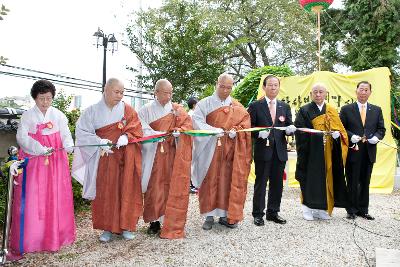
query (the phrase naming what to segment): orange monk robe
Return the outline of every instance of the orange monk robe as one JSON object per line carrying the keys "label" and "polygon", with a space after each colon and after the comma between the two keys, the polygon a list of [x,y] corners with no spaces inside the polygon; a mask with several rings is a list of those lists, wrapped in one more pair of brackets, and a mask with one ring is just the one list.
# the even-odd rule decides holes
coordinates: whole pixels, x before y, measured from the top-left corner
{"label": "orange monk robe", "polygon": [[[164,215],[163,224],[160,237],[169,239],[184,238],[184,229],[186,221],[189,197],[190,170],[192,155],[192,138],[182,133],[178,138],[178,143],[172,135],[158,145],[147,190],[144,196],[144,209],[143,218],[145,222],[149,222],[157,220]],[[184,131],[192,129],[192,123],[190,117],[181,105],[172,103],[173,112],[149,124],[152,129],[157,131],[170,132],[174,130]]]}
{"label": "orange monk robe", "polygon": [[[96,196],[92,203],[92,212],[93,228],[108,231],[115,233],[120,233],[124,230],[131,231],[135,231],[138,220],[142,213],[142,203],[141,183],[140,179],[141,175],[141,145],[138,143],[132,143],[118,149],[114,148],[111,150],[115,153],[102,156],[99,161],[97,174],[96,189]],[[109,139],[113,143],[117,143],[118,138],[125,133],[129,141],[143,137],[140,121],[136,112],[133,108],[125,104],[124,117],[121,121],[108,125],[96,130],[96,134],[103,139]]]}
{"label": "orange monk robe", "polygon": [[[247,191],[247,182],[252,158],[251,135],[249,132],[238,132],[234,139],[229,138],[227,134],[220,138],[220,146],[217,145],[210,165],[207,173],[202,183],[199,191],[200,213],[202,214],[210,212],[216,209],[226,210],[228,223],[237,223],[243,219],[243,212]],[[206,123],[214,127],[223,129],[227,131],[233,129],[237,130],[251,128],[250,116],[242,105],[236,100],[232,99],[232,105],[223,107],[209,113],[206,118]]]}

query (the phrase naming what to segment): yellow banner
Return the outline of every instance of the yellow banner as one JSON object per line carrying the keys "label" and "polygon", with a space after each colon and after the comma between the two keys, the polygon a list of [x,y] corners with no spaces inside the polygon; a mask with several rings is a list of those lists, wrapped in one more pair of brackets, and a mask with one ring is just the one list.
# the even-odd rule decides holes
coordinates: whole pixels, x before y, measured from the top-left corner
{"label": "yellow banner", "polygon": [[[396,147],[396,144],[392,136],[391,131],[390,72],[388,68],[383,67],[381,68],[376,68],[361,72],[348,74],[339,74],[325,71],[321,71],[305,76],[298,76],[284,77],[280,78],[280,92],[278,98],[286,102],[292,107],[293,120],[294,122],[295,113],[301,106],[311,101],[310,92],[312,85],[318,82],[324,83],[328,89],[328,93],[326,101],[337,108],[338,112],[343,105],[357,101],[355,92],[357,83],[361,81],[369,81],[372,86],[372,93],[369,99],[370,103],[380,106],[382,109],[386,130],[386,134],[383,141],[392,146]],[[382,144],[378,144],[377,151],[377,157],[372,174],[370,188],[370,192],[381,193],[391,193],[393,189],[396,163],[396,149]],[[287,169],[288,173],[288,185],[294,187],[299,185],[294,176],[296,161],[295,153],[290,152]],[[257,99],[263,97],[262,82],[266,75],[262,77],[261,76]],[[254,181],[255,177],[253,165],[249,180]]]}

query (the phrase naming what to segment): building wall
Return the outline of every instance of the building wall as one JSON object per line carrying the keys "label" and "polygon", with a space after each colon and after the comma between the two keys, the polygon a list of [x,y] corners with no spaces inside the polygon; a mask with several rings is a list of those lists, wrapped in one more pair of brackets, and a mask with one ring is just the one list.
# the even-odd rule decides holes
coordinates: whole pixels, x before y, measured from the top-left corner
{"label": "building wall", "polygon": [[9,147],[12,146],[17,146],[16,139],[16,133],[14,132],[8,132],[0,131],[0,158],[4,158],[8,157],[8,153],[7,152]]}

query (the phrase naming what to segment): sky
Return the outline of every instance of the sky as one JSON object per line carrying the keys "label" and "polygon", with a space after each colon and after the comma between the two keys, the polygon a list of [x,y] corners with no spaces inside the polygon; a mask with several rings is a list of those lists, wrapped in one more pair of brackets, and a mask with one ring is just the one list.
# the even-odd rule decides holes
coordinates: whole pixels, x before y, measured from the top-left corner
{"label": "sky", "polygon": [[[107,52],[107,77],[114,77],[124,80],[126,87],[134,88],[136,84],[131,84],[127,81],[134,79],[133,73],[125,69],[126,65],[137,66],[138,62],[130,50],[122,45],[124,28],[129,21],[129,14],[135,10],[139,10],[140,1],[143,9],[160,6],[161,1],[119,0],[110,1],[78,0],[61,1],[57,0],[38,0],[34,1],[22,0],[2,0],[0,4],[4,4],[10,11],[0,23],[0,55],[8,58],[7,64],[94,81],[102,82],[103,47],[96,48],[93,34],[99,26],[105,33],[114,33],[116,38],[119,42],[119,50],[113,54]],[[0,74],[0,98],[6,96],[25,96],[29,93],[34,80],[10,77]],[[64,87],[67,94],[84,95],[82,100],[84,107],[100,97],[100,93],[73,89]],[[56,85],[57,89],[61,87]]]}
{"label": "sky", "polygon": [[[119,42],[119,50],[113,54],[107,52],[107,77],[115,77],[124,81],[126,87],[135,88],[135,84],[131,84],[128,80],[134,80],[134,74],[126,69],[126,65],[138,67],[138,62],[135,56],[125,47],[121,44],[125,27],[133,16],[128,16],[132,11],[139,10],[141,4],[143,10],[151,7],[157,7],[161,5],[162,0],[115,0],[111,1],[99,0],[38,0],[34,1],[24,0],[0,0],[0,4],[4,4],[11,11],[0,23],[0,55],[8,58],[7,64],[22,67],[93,81],[102,82],[103,47],[97,48],[93,45],[95,41],[93,34],[99,26],[106,33],[114,33],[116,38]],[[0,97],[11,96],[24,96],[29,94],[34,80],[10,77],[0,74]],[[82,95],[82,107],[95,103],[100,97],[100,93],[63,87],[66,93],[74,95]],[[341,0],[334,0],[332,7],[341,7]],[[56,85],[57,89],[62,88]]]}

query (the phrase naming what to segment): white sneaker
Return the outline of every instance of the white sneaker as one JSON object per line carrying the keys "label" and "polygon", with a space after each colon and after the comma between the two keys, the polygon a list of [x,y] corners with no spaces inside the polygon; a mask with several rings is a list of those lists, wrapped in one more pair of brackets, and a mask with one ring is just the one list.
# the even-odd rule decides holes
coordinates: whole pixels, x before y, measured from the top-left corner
{"label": "white sneaker", "polygon": [[100,237],[99,238],[100,241],[103,242],[109,242],[111,239],[112,233],[108,231],[104,231]]}
{"label": "white sneaker", "polygon": [[314,210],[313,215],[316,218],[323,220],[329,220],[333,218],[326,212],[328,211],[322,210]]}
{"label": "white sneaker", "polygon": [[303,217],[305,220],[310,221],[314,220],[313,213],[312,214],[312,209],[311,209],[306,206],[302,204]]}
{"label": "white sneaker", "polygon": [[131,240],[135,238],[135,236],[132,232],[128,231],[123,231],[122,235],[125,240]]}

